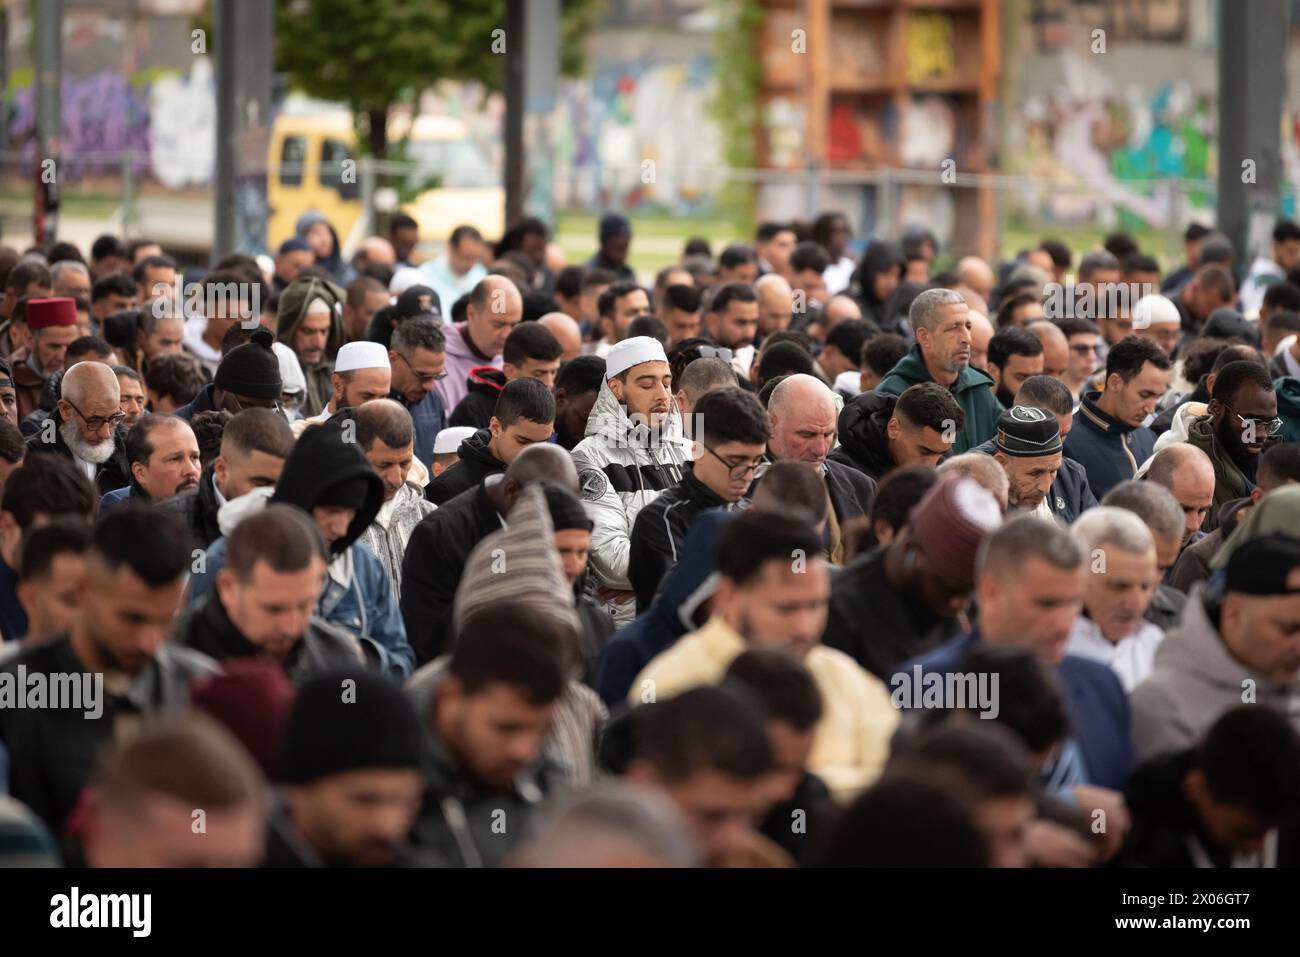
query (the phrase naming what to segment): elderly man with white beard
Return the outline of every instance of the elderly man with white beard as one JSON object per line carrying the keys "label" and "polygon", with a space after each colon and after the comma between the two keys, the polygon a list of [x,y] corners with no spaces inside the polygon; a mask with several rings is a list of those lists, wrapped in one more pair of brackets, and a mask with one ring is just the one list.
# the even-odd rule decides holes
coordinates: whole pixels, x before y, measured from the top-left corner
{"label": "elderly man with white beard", "polygon": [[93,481],[101,495],[130,485],[130,474],[125,444],[125,430],[120,428],[126,415],[120,411],[120,389],[117,377],[110,366],[98,362],[79,362],[66,371],[62,381],[61,394],[54,413],[26,443],[28,454],[59,454],[67,457]]}

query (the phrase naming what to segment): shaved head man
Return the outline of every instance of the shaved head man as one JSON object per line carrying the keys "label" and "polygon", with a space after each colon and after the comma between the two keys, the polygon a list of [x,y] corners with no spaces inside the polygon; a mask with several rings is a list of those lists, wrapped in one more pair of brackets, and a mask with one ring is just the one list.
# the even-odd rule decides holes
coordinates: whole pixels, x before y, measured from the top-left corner
{"label": "shaved head man", "polygon": [[768,402],[768,413],[772,431],[769,447],[775,460],[794,460],[820,467],[835,444],[838,415],[832,392],[822,381],[812,375],[798,374],[784,379],[774,389]]}
{"label": "shaved head man", "polygon": [[757,280],[753,285],[758,297],[759,313],[759,336],[764,337],[787,328],[791,322],[793,309],[793,291],[789,282],[778,273],[768,273]]}
{"label": "shaved head man", "polygon": [[969,364],[977,369],[986,370],[988,359],[988,345],[996,331],[987,317],[975,311],[971,311],[969,315],[971,326],[971,348]]}
{"label": "shaved head man", "polygon": [[1029,323],[1025,328],[1038,338],[1043,347],[1043,367],[1042,374],[1061,380],[1068,367],[1070,352],[1068,340],[1065,335],[1054,323],[1044,320]]}
{"label": "shaved head man", "polygon": [[959,261],[957,269],[958,276],[962,284],[969,287],[987,303],[996,281],[995,276],[988,263],[978,256],[966,256]]}
{"label": "shaved head man", "polygon": [[581,328],[575,320],[563,312],[552,312],[543,316],[538,320],[539,324],[551,331],[562,347],[562,360],[566,362],[577,357],[582,354],[582,339]]}
{"label": "shaved head man", "polygon": [[782,381],[774,389],[768,403],[768,414],[771,431],[768,444],[768,458],[776,462],[791,461],[803,463],[818,471],[827,490],[834,519],[828,527],[829,557],[834,564],[842,564],[845,558],[844,544],[840,532],[847,522],[869,514],[875,493],[874,482],[858,469],[826,457],[834,446],[838,427],[838,411],[832,391],[815,376],[795,373]]}
{"label": "shaved head man", "polygon": [[1144,478],[1168,489],[1183,509],[1184,525],[1181,544],[1184,548],[1201,537],[1199,533],[1207,512],[1213,502],[1216,482],[1213,463],[1201,449],[1188,443],[1175,443],[1155,454]]}

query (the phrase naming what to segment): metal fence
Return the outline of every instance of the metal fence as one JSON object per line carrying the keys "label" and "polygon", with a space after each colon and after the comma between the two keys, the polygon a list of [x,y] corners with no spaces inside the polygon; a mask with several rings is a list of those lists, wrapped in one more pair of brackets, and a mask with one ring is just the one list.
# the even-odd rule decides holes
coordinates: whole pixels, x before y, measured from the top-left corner
{"label": "metal fence", "polygon": [[[860,246],[869,237],[897,238],[908,224],[926,225],[939,237],[945,252],[1008,256],[1043,237],[1057,235],[1076,249],[1095,247],[1106,232],[1123,228],[1168,269],[1182,259],[1182,233],[1189,220],[1214,221],[1214,183],[1181,179],[1088,181],[1003,174],[978,174],[910,169],[784,171],[714,167],[584,165],[548,168],[544,164],[532,185],[533,209],[555,224],[559,242],[579,255],[595,249],[594,219],[609,208],[626,212],[638,226],[634,249],[640,269],[675,261],[687,236],[700,235],[719,243],[746,241],[762,219],[812,219],[820,210],[835,209],[847,213]],[[101,232],[150,237],[176,249],[206,251],[214,235],[210,155],[147,153],[88,153],[61,157],[55,172],[60,203],[59,234],[85,247]],[[247,160],[244,177],[256,219],[259,190],[281,206],[263,209],[269,215],[326,201],[348,221],[340,232],[346,246],[381,228],[396,209],[423,210],[421,225],[431,251],[457,222],[438,220],[437,211],[466,208],[438,202],[453,193],[477,190],[478,209],[495,213],[495,233],[501,226],[499,177],[491,168],[347,157],[320,163],[267,163],[264,158]],[[29,153],[0,152],[0,237],[13,244],[30,241],[34,198],[44,167]],[[1283,212],[1295,210],[1295,190],[1283,189]]]}

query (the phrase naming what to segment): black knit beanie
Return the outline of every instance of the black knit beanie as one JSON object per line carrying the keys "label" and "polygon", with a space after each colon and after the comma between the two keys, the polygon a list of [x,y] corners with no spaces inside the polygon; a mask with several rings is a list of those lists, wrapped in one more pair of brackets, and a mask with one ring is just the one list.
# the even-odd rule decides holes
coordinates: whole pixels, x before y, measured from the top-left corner
{"label": "black knit beanie", "polygon": [[344,772],[363,769],[420,768],[423,730],[415,710],[399,687],[382,676],[360,670],[335,672],[314,678],[301,685],[283,734],[279,767],[281,781],[286,784],[307,784]]}
{"label": "black knit beanie", "polygon": [[582,504],[573,493],[558,485],[546,484],[543,488],[554,531],[560,531],[570,529],[583,529],[590,532],[594,529],[594,524],[587,514]]}
{"label": "black knit beanie", "polygon": [[279,360],[272,348],[274,338],[268,329],[260,327],[253,332],[249,341],[234,348],[221,359],[214,378],[214,385],[226,392],[245,397],[267,400],[279,399],[282,392],[282,383]]}

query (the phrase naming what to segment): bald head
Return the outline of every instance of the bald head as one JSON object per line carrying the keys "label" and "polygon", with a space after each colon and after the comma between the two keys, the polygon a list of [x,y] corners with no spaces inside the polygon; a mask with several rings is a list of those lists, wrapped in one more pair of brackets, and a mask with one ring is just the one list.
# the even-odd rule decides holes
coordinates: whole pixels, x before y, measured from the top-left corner
{"label": "bald head", "polygon": [[1059,379],[1064,375],[1068,366],[1069,354],[1069,345],[1066,335],[1053,323],[1045,319],[1027,324],[1026,328],[1038,338],[1044,349],[1044,359],[1043,374]]}
{"label": "bald head", "polygon": [[413,428],[411,416],[405,407],[395,401],[386,398],[365,402],[354,410],[353,418],[357,426],[357,439],[363,450],[367,450],[377,436],[391,448],[400,448],[413,443]]}
{"label": "bald head", "polygon": [[768,412],[772,430],[768,448],[777,461],[793,460],[820,467],[833,447],[837,430],[837,410],[832,391],[815,376],[797,373],[781,381],[769,397]]}
{"label": "bald head", "polygon": [[582,337],[581,328],[575,320],[563,312],[552,312],[543,316],[538,320],[539,324],[551,331],[562,347],[562,359],[566,362],[582,354]]}
{"label": "bald head", "polygon": [[83,361],[72,366],[65,374],[62,381],[62,396],[80,408],[94,400],[101,400],[116,406],[120,401],[120,389],[117,377],[110,366],[96,361]]}
{"label": "bald head", "polygon": [[988,263],[978,256],[966,256],[959,261],[957,269],[958,276],[962,284],[968,286],[986,302],[991,293],[995,283],[995,276]]}
{"label": "bald head", "polygon": [[989,343],[995,332],[994,328],[990,320],[982,313],[972,310],[968,313],[971,324],[971,350],[970,365],[981,370],[986,370],[987,366],[988,348]]}
{"label": "bald head", "polygon": [[1161,450],[1153,459],[1145,475],[1146,480],[1168,489],[1181,507],[1184,515],[1183,544],[1186,545],[1194,533],[1201,528],[1207,512],[1214,502],[1215,476],[1213,463],[1202,450],[1188,443],[1176,443]]}
{"label": "bald head", "polygon": [[769,273],[756,280],[753,286],[758,298],[759,316],[759,330],[765,336],[789,327],[793,311],[793,292],[788,280],[775,273]]}
{"label": "bald head", "polygon": [[486,277],[477,284],[470,294],[466,312],[466,330],[476,349],[483,355],[495,358],[502,354],[506,338],[523,317],[523,300],[519,289],[514,282],[505,276],[493,274]]}
{"label": "bald head", "polygon": [[939,465],[937,470],[940,475],[950,472],[955,472],[971,479],[989,491],[999,503],[1004,514],[1009,506],[1009,479],[1002,466],[994,456],[976,452],[969,452],[947,459]]}
{"label": "bald head", "polygon": [[366,237],[361,243],[358,252],[364,259],[366,263],[376,263],[392,267],[396,261],[396,256],[393,246],[387,239],[376,236]]}
{"label": "bald head", "polygon": [[576,468],[568,452],[558,445],[549,442],[533,444],[522,450],[505,471],[505,481],[519,489],[538,482],[561,485],[576,494],[579,490]]}
{"label": "bald head", "polygon": [[843,294],[837,294],[828,301],[823,310],[823,323],[828,330],[844,320],[859,320],[863,318],[861,308],[853,298]]}

